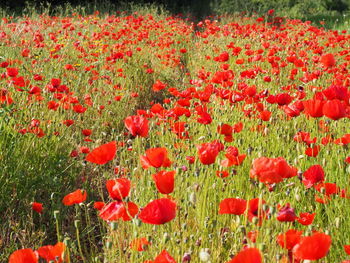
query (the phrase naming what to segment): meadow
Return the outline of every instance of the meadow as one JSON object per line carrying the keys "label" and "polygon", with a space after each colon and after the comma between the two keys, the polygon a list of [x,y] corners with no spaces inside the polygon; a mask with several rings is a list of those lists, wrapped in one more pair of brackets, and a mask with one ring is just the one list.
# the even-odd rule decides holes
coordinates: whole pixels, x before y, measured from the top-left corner
{"label": "meadow", "polygon": [[261,16],[216,16],[196,22],[181,16],[174,16],[152,9],[140,9],[132,13],[122,12],[107,15],[96,12],[90,15],[74,12],[70,15],[50,16],[46,13],[19,17],[2,16],[0,27],[0,261],[13,263],[60,262],[177,263],[196,262],[256,263],[263,262],[297,263],[305,262],[350,262],[350,188],[350,121],[350,34],[345,30],[326,29],[308,22],[278,17],[272,10]]}

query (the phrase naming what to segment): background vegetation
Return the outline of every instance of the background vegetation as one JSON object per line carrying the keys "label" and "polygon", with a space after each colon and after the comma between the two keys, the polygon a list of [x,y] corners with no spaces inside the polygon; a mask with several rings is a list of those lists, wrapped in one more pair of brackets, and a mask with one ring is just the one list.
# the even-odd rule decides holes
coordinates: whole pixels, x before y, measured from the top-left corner
{"label": "background vegetation", "polygon": [[63,10],[73,10],[70,8],[62,8],[65,6],[82,9],[88,13],[93,13],[96,9],[102,12],[108,12],[120,10],[126,11],[132,9],[130,6],[155,4],[162,7],[172,13],[177,13],[191,14],[194,18],[200,19],[213,14],[218,15],[239,13],[243,12],[249,15],[256,13],[262,14],[271,9],[274,9],[278,15],[305,20],[310,20],[314,22],[325,21],[329,27],[344,22],[349,14],[350,0],[204,0],[200,1],[192,0],[179,0],[175,1],[169,0],[134,0],[130,5],[130,1],[120,0],[107,0],[101,1],[81,0],[77,1],[57,0],[49,1],[35,0],[30,1],[22,0],[14,1],[0,0],[1,8],[12,14],[24,14],[29,11],[28,6],[37,10],[49,8],[53,13]]}

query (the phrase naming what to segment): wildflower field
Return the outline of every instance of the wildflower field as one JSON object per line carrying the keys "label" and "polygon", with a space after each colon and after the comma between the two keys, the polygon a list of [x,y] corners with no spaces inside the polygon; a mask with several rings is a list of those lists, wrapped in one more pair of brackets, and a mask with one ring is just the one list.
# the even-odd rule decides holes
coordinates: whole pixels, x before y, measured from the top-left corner
{"label": "wildflower field", "polygon": [[278,17],[271,10],[262,17],[219,17],[196,22],[177,16],[143,12],[126,13],[60,16],[36,15],[28,17],[3,17],[0,26],[0,261],[14,263],[58,262],[155,263],[210,262],[214,263],[307,262],[350,263],[350,150],[350,36],[347,31],[327,30],[305,22]]}

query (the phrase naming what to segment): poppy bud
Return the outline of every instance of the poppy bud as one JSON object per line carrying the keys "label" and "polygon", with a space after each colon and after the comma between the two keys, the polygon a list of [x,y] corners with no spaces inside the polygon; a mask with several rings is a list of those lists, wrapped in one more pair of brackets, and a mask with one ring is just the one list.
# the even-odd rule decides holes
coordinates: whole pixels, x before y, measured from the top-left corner
{"label": "poppy bud", "polygon": [[58,219],[58,216],[60,212],[59,210],[55,210],[54,213],[54,218],[57,219]]}
{"label": "poppy bud", "polygon": [[163,243],[167,243],[170,239],[170,237],[168,233],[164,233],[163,236]]}
{"label": "poppy bud", "polygon": [[106,247],[107,249],[111,249],[112,247],[112,242],[108,241],[106,243]]}
{"label": "poppy bud", "polygon": [[118,224],[115,222],[111,222],[111,228],[113,231],[117,230]]}
{"label": "poppy bud", "polygon": [[70,247],[71,239],[68,237],[66,237],[63,242],[66,247]]}
{"label": "poppy bud", "polygon": [[335,219],[335,224],[336,228],[339,228],[340,224],[340,218],[338,217],[336,218]]}
{"label": "poppy bud", "polygon": [[191,261],[191,257],[189,253],[185,253],[182,259],[182,263],[186,263]]}
{"label": "poppy bud", "polygon": [[74,223],[75,228],[79,228],[80,224],[80,220],[75,220]]}

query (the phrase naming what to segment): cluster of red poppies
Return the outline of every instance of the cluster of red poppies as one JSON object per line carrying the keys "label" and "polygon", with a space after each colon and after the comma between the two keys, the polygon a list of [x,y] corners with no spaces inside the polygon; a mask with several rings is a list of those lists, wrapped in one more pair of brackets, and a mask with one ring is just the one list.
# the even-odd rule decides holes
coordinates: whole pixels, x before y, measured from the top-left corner
{"label": "cluster of red poppies", "polygon": [[[332,243],[331,235],[323,228],[312,225],[321,215],[306,208],[297,215],[291,198],[276,204],[271,196],[285,187],[300,186],[314,198],[307,200],[323,206],[338,198],[346,203],[350,197],[344,181],[332,176],[332,171],[325,170],[326,164],[319,156],[336,148],[345,158],[338,161],[339,173],[345,174],[350,164],[350,156],[346,152],[350,139],[349,127],[350,109],[350,36],[346,32],[328,31],[297,20],[289,20],[278,26],[263,19],[241,18],[241,23],[220,24],[217,20],[206,20],[195,25],[178,18],[171,17],[158,21],[150,15],[135,15],[128,16],[54,18],[43,16],[41,22],[27,19],[20,23],[14,23],[4,20],[0,28],[0,40],[6,47],[21,46],[21,60],[8,58],[0,64],[2,71],[0,79],[5,88],[0,88],[0,108],[13,114],[28,107],[39,113],[28,121],[23,115],[14,128],[19,132],[18,136],[33,136],[40,141],[49,135],[63,138],[68,130],[80,138],[69,151],[72,162],[82,163],[92,170],[96,168],[114,173],[114,177],[104,182],[109,201],[94,200],[94,211],[101,222],[128,221],[122,224],[170,224],[178,216],[180,209],[187,209],[175,193],[183,185],[176,185],[177,179],[188,180],[204,175],[200,180],[217,180],[224,190],[235,188],[237,169],[245,192],[239,192],[240,197],[221,198],[215,216],[219,221],[227,215],[233,215],[256,227],[245,235],[243,244],[232,258],[221,258],[214,262],[243,263],[262,263],[265,251],[257,243],[262,228],[272,220],[289,223],[287,232],[276,233],[270,246],[279,246],[285,252],[279,262],[288,263],[326,258]],[[135,110],[123,119],[125,130],[119,134],[105,132],[104,143],[98,137],[102,128],[93,125],[97,118],[101,119],[149,94],[153,96],[149,107]],[[55,246],[45,246],[38,249],[19,249],[10,256],[9,263],[38,263],[39,257],[49,262],[68,262],[65,245],[59,241]],[[134,195],[141,195],[138,178],[129,172],[134,169],[150,176],[155,188],[145,189],[162,197],[142,203]],[[86,202],[89,192],[77,186],[75,191],[62,196],[62,205],[69,206]],[[175,263],[179,257],[173,248],[166,248],[146,263]],[[274,130],[300,151],[288,150],[268,142],[270,130]],[[51,62],[61,64],[63,73],[53,78],[40,73],[45,64]],[[132,239],[130,246],[131,250],[142,251],[152,244],[146,237]],[[9,33],[19,31],[22,25],[30,39],[16,39]],[[32,209],[42,215],[45,211],[45,203],[33,202]],[[267,148],[275,147],[277,151],[252,152],[253,148],[264,143]],[[146,84],[129,85],[127,80],[141,78]],[[124,156],[139,162],[135,167],[129,167]],[[346,254],[350,255],[349,240],[342,239]],[[96,26],[97,32],[84,32],[86,25]],[[209,261],[210,253],[202,252],[202,261]],[[64,55],[66,48],[74,48],[74,55]],[[182,259],[183,263],[192,261],[188,252]],[[40,52],[49,52],[44,59],[35,54]],[[251,196],[257,191],[264,193],[264,197]],[[116,124],[106,121],[103,126],[109,128]],[[52,114],[57,119],[39,119]],[[39,25],[49,31],[34,30]],[[31,65],[30,74],[26,73],[26,65]],[[207,195],[219,196],[218,190]],[[72,61],[83,61],[85,67]],[[210,173],[218,176],[207,179]],[[181,212],[180,220],[187,220]],[[210,187],[207,182],[200,187]],[[81,87],[82,78],[87,82]]]}

